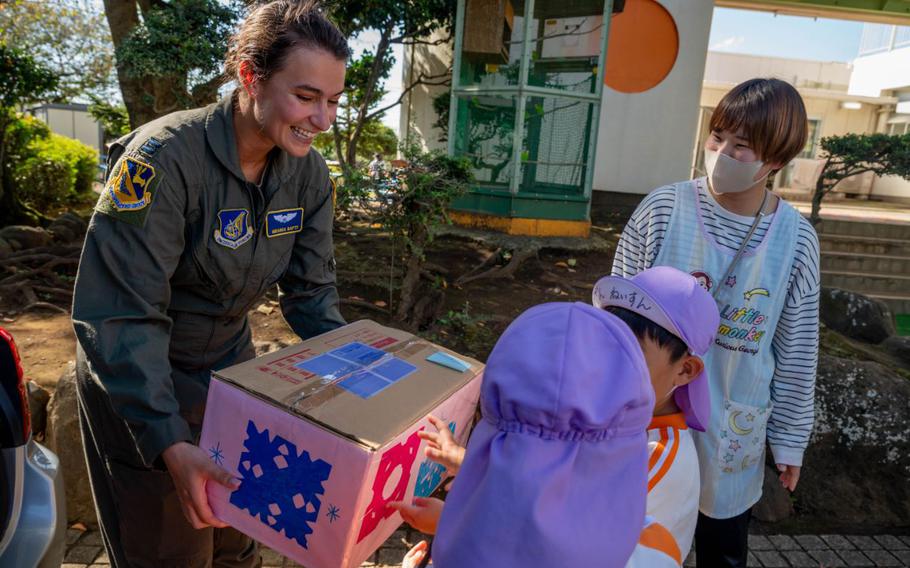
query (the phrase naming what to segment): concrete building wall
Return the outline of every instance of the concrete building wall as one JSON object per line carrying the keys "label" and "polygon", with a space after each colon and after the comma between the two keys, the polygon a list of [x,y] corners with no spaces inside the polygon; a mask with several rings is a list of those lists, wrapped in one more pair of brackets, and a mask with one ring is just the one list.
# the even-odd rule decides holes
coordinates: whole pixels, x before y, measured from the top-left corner
{"label": "concrete building wall", "polygon": [[[829,94],[821,95],[810,90],[798,89],[803,98],[809,120],[819,120],[818,139],[826,136],[839,135],[853,132],[858,133],[871,133],[875,131],[879,113],[877,105],[866,103],[856,110],[844,109],[842,105],[844,98],[833,98]],[[725,93],[736,84],[732,83],[728,85],[705,85],[702,90],[701,97],[701,107],[715,108]],[[775,75],[768,73],[766,77]]]}
{"label": "concrete building wall", "polygon": [[35,115],[45,121],[51,129],[55,133],[75,139],[103,153],[103,146],[102,133],[98,123],[87,111],[77,108],[60,108],[50,105],[50,106],[33,111]]}
{"label": "concrete building wall", "polygon": [[[864,29],[863,42],[864,53],[853,62],[854,68],[848,89],[850,94],[870,96],[891,96],[897,99],[896,104],[886,107],[880,115],[874,131],[888,133],[892,131],[891,122],[903,122],[910,113],[910,31],[908,27],[879,26],[867,24]],[[877,199],[910,202],[910,181],[893,176],[874,179],[870,198]]]}
{"label": "concrete building wall", "polygon": [[699,112],[699,102],[713,9],[713,0],[658,0],[675,20],[679,36],[679,50],[677,59],[670,73],[659,85],[643,93],[627,94],[604,87],[598,135],[597,156],[593,182],[593,190],[644,194],[657,187],[689,177]]}
{"label": "concrete building wall", "polygon": [[851,78],[848,91],[851,94],[866,96],[881,96],[884,91],[910,89],[910,46],[890,51],[859,57],[854,61],[854,69]]}
{"label": "concrete building wall", "polygon": [[710,51],[707,55],[704,78],[704,83],[729,83],[733,85],[754,77],[773,77],[782,79],[798,87],[822,88],[827,90],[846,91],[849,84],[852,70],[849,64],[838,62],[826,62],[792,59]]}
{"label": "concrete building wall", "polygon": [[[439,86],[420,84],[405,95],[400,115],[400,131],[402,142],[408,138],[421,145],[424,150],[446,150],[446,143],[440,140],[442,131],[433,126],[438,119],[433,106],[433,99],[440,95],[449,91],[449,87],[445,85]],[[438,45],[417,45],[405,47],[402,83],[404,89],[424,76],[428,82],[440,83],[442,79],[439,75],[445,74],[452,64],[453,58],[453,44],[451,42]],[[439,40],[443,34],[439,32],[428,41],[434,42]]]}

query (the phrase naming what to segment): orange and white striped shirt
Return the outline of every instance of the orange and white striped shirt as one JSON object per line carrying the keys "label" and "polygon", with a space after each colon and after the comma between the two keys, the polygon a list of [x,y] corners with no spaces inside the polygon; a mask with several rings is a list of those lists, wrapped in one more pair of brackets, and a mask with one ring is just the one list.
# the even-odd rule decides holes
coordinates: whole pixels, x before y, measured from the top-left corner
{"label": "orange and white striped shirt", "polygon": [[682,565],[683,559],[674,537],[669,530],[650,517],[646,517],[644,526],[638,543],[627,563],[625,568],[677,568]]}
{"label": "orange and white striped shirt", "polygon": [[647,430],[649,447],[647,515],[671,532],[683,556],[688,554],[692,544],[699,510],[700,481],[698,459],[692,435],[686,424],[684,414],[680,413],[654,417]]}

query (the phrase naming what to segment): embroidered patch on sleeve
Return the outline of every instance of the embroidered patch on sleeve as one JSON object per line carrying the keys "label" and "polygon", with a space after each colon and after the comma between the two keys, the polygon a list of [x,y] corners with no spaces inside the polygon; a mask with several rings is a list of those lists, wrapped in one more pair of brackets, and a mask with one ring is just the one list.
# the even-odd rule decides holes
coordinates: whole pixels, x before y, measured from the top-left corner
{"label": "embroidered patch on sleeve", "polygon": [[289,209],[269,212],[266,221],[266,235],[270,238],[288,234],[300,232],[302,229],[304,208]]}
{"label": "embroidered patch on sleeve", "polygon": [[135,157],[127,156],[117,162],[107,182],[96,207],[96,210],[126,222],[137,225],[143,225],[150,205],[153,199],[154,187],[161,180],[153,166]]}
{"label": "embroidered patch on sleeve", "polygon": [[235,250],[247,242],[253,237],[253,233],[249,217],[249,211],[245,209],[229,209],[219,211],[218,215],[219,227],[214,230],[214,240],[219,244],[228,248]]}

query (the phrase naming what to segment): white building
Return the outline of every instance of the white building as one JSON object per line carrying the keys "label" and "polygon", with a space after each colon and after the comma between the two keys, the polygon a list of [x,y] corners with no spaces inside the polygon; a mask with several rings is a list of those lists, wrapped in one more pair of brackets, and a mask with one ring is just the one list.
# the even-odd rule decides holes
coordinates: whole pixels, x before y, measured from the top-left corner
{"label": "white building", "polygon": [[[910,134],[910,27],[880,24],[865,24],[859,54],[853,63],[854,67],[848,90],[851,95],[866,96],[887,96],[893,98],[893,103],[884,108],[875,131],[893,134]],[[872,197],[884,200],[910,201],[910,182],[896,177],[886,177],[874,180]]]}
{"label": "white building", "polygon": [[60,135],[75,139],[97,150],[102,156],[105,152],[104,145],[104,134],[102,125],[88,112],[88,105],[80,104],[46,104],[31,108],[27,112],[46,123],[53,132]]}
{"label": "white building", "polygon": [[[859,94],[848,92],[855,69],[852,63],[811,61],[719,52],[708,52],[701,95],[701,113],[694,151],[693,170],[698,171],[703,169],[703,147],[708,134],[708,126],[712,110],[729,89],[743,81],[755,77],[775,77],[793,84],[799,91],[805,103],[809,120],[809,139],[803,152],[775,180],[776,187],[790,198],[809,199],[823,164],[819,142],[824,137],[855,133],[867,134],[884,131],[885,121],[899,99],[885,92]],[[891,190],[882,191],[882,186],[889,186],[893,180],[880,180],[869,174],[846,179],[837,186],[836,192],[840,198],[845,195],[871,199],[910,198],[910,192],[893,194]]]}

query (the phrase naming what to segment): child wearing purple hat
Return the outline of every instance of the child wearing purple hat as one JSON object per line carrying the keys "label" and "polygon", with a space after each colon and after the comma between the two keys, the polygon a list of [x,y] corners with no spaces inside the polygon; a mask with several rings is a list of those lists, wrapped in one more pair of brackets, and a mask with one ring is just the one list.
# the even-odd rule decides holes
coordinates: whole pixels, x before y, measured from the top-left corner
{"label": "child wearing purple hat", "polygon": [[600,279],[593,288],[593,304],[614,314],[627,324],[639,340],[647,363],[656,398],[652,421],[648,427],[648,477],[647,514],[671,531],[683,556],[690,550],[698,518],[699,474],[698,457],[690,429],[704,431],[710,419],[710,396],[702,359],[712,344],[719,320],[718,310],[712,298],[691,275],[670,267],[656,267],[644,271],[629,279],[611,276]]}
{"label": "child wearing purple hat", "polygon": [[[640,345],[630,328],[614,315],[583,303],[555,303],[533,307],[517,318],[503,334],[487,361],[481,396],[482,419],[473,432],[457,477],[440,516],[432,552],[436,568],[593,566],[622,567],[631,561],[640,566],[679,566],[679,553],[665,529],[645,519],[647,480],[647,450],[645,429],[651,418],[655,398]],[[421,544],[409,553],[404,566],[413,565],[423,555],[427,545]],[[407,520],[414,506],[397,504]],[[642,555],[653,555],[660,560],[644,560]],[[658,550],[669,542],[670,551]]]}

